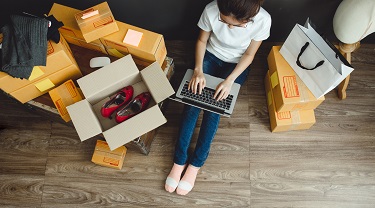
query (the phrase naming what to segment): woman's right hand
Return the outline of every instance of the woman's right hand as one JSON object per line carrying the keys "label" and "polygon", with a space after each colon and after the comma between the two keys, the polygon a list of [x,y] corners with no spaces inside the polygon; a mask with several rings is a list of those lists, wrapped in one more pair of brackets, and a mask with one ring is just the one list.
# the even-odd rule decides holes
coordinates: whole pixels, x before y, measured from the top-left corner
{"label": "woman's right hand", "polygon": [[202,93],[202,89],[206,86],[206,80],[203,73],[203,70],[199,68],[195,68],[194,71],[193,75],[189,83],[188,88],[190,90],[195,94],[198,92],[200,94]]}

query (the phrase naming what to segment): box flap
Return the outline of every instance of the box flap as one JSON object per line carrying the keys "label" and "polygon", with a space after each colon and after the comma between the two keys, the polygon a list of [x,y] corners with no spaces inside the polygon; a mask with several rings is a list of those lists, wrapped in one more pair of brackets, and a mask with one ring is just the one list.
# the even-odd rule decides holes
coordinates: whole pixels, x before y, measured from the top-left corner
{"label": "box flap", "polygon": [[102,132],[111,150],[113,150],[119,147],[152,130],[162,125],[167,121],[157,105],[154,106],[131,118],[104,132]]}
{"label": "box flap", "polygon": [[97,140],[97,142],[95,148],[94,154],[101,154],[98,152],[104,152],[109,154],[110,155],[123,157],[125,155],[126,151],[126,147],[124,146],[122,146],[112,151],[110,149],[107,143],[107,142],[101,140]]}
{"label": "box flap", "polygon": [[76,130],[81,140],[82,141],[86,140],[101,133],[102,132],[101,127],[99,121],[94,112],[90,104],[87,100],[83,100],[68,106],[67,105],[67,109]]}
{"label": "box flap", "polygon": [[155,62],[145,68],[140,72],[142,77],[146,84],[152,95],[154,100],[158,103],[159,103],[170,96],[175,93],[174,90],[171,85],[165,74],[157,62]]}
{"label": "box flap", "polygon": [[139,71],[130,54],[124,57],[115,61],[110,64],[103,67],[77,80],[78,83],[86,99],[92,104],[94,104],[99,101],[112,94],[123,87],[130,83],[135,83],[137,78],[140,79],[139,75]]}

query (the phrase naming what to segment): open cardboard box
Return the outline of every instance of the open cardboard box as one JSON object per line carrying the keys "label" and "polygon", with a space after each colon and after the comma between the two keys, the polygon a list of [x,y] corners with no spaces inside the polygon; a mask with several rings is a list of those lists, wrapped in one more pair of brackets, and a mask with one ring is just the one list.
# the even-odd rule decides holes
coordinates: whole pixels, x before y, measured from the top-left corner
{"label": "open cardboard box", "polygon": [[[77,81],[85,97],[85,99],[67,107],[70,117],[82,142],[83,141],[102,133],[106,140],[111,150],[113,150],[150,131],[166,123],[166,119],[157,104],[172,95],[174,91],[165,74],[157,62],[155,62],[142,70],[143,71],[139,71],[130,54],[126,56],[79,79]],[[134,97],[144,91],[149,91],[153,98],[146,110],[127,120],[119,124],[116,123],[114,119],[110,119],[102,117],[100,111],[103,104],[110,99],[109,97],[128,85],[132,85],[134,89]]]}

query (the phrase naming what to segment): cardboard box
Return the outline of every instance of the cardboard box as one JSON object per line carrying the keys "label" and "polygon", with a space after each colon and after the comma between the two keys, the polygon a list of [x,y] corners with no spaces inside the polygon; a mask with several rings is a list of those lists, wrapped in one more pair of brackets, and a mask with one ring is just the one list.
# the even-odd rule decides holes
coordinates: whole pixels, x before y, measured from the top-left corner
{"label": "cardboard box", "polygon": [[[125,55],[130,54],[132,55],[133,59],[138,61],[138,64],[142,65],[147,66],[156,61],[161,66],[166,57],[167,52],[164,40],[163,35],[153,32],[134,26],[124,23],[117,21],[117,24],[119,28],[119,31],[106,36],[100,38],[101,42],[109,49],[116,49],[120,53]],[[131,45],[123,42],[124,38],[129,30],[132,30],[143,33],[142,37],[138,46]]]}
{"label": "cardboard box", "polygon": [[273,94],[274,94],[275,104],[277,112],[291,111],[300,110],[307,110],[314,109],[320,105],[324,100],[324,96],[318,99],[314,96],[282,56],[279,52],[281,46],[273,46],[267,58],[268,62]]}
{"label": "cardboard box", "polygon": [[50,90],[60,85],[66,81],[66,80],[73,79],[77,79],[82,76],[81,72],[77,65],[73,64],[71,64],[71,65],[54,73],[43,79],[39,79],[38,81],[33,82],[28,85],[21,88],[10,93],[10,95],[22,103],[25,103],[29,101],[46,93]]}
{"label": "cardboard box", "polygon": [[273,93],[271,89],[272,88],[269,71],[268,71],[264,81],[265,83],[265,89],[270,120],[270,126],[272,132],[280,132],[284,131],[297,130],[308,129],[316,123],[315,117],[314,110],[287,111],[281,112],[277,112],[275,106],[274,97]]}
{"label": "cardboard box", "polygon": [[[88,43],[98,39],[102,37],[118,31],[119,29],[112,13],[107,2],[102,3],[75,14],[75,18],[84,38]],[[98,10],[99,14],[84,19],[81,17],[89,12],[93,12]]]}
{"label": "cardboard box", "polygon": [[77,102],[83,99],[83,95],[81,95],[81,93],[76,87],[73,81],[70,79],[61,85],[49,91],[49,94],[55,106],[63,120],[66,122],[70,121],[71,119],[66,108],[66,106],[68,106]]}
{"label": "cardboard box", "polygon": [[77,39],[73,37],[66,36],[65,38],[67,42],[78,46],[92,50],[98,51],[104,53],[102,54],[107,54],[107,52],[103,44],[99,43],[98,45],[96,42],[92,42],[88,43],[84,40],[82,39]]}
{"label": "cardboard box", "polygon": [[[161,68],[156,62],[147,67],[141,71],[139,71],[130,54],[126,56],[111,63],[77,80],[78,83],[86,99],[85,99],[67,107],[69,113],[76,130],[82,142],[83,141],[102,133],[104,136],[111,150],[113,150],[160,126],[167,121],[157,104],[175,93],[173,89]],[[102,105],[109,100],[109,97],[128,85],[132,85],[135,91],[135,95],[145,91],[149,91],[153,98],[146,110],[131,118],[119,124],[112,119],[102,117],[100,111]]]}
{"label": "cardboard box", "polygon": [[[48,16],[52,15],[59,21],[63,22],[64,26],[60,27],[59,31],[64,38],[66,38],[67,42],[77,45],[76,39],[77,40],[84,42],[89,45],[93,44],[94,45],[98,45],[103,46],[99,39],[91,41],[90,43],[86,43],[86,42],[80,29],[75,18],[75,15],[82,11],[77,9],[66,6],[60,4],[54,3],[48,15]],[[75,39],[71,42],[70,42],[71,38]],[[85,46],[81,46],[83,47],[87,46],[86,44]]]}
{"label": "cardboard box", "polygon": [[127,149],[126,148],[125,146],[122,146],[112,151],[110,150],[108,145],[107,142],[101,140],[97,140],[97,141],[93,155],[91,161],[96,164],[104,166],[121,170],[122,168]]}
{"label": "cardboard box", "polygon": [[47,61],[46,66],[37,66],[33,68],[32,75],[27,79],[15,78],[11,76],[4,72],[0,72],[0,76],[4,76],[1,80],[1,89],[8,94],[34,83],[46,78],[62,69],[63,69],[73,64],[74,65],[78,66],[74,58],[69,46],[63,37],[61,37],[60,42],[56,43],[50,40],[48,41],[47,46]]}

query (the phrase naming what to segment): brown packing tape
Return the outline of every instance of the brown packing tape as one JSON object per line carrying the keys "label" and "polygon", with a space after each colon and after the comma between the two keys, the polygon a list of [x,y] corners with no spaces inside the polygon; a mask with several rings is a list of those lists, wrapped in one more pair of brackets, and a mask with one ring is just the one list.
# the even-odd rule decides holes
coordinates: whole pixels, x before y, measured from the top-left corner
{"label": "brown packing tape", "polygon": [[122,52],[128,54],[129,54],[129,51],[127,46],[119,44],[116,43],[108,40],[102,39],[104,40],[100,39],[101,40],[102,40],[104,45],[117,50],[120,52]]}
{"label": "brown packing tape", "polygon": [[272,93],[271,95],[272,91],[270,91],[272,90],[268,91],[267,96],[267,102],[268,106],[272,105],[272,101],[273,103],[272,98]]}
{"label": "brown packing tape", "polygon": [[291,124],[289,130],[294,130],[298,129],[298,128],[301,123],[301,119],[299,111],[290,111],[291,119]]}
{"label": "brown packing tape", "polygon": [[304,103],[310,101],[309,98],[307,88],[303,87],[299,87],[299,86],[303,86],[304,85],[302,81],[299,77],[300,76],[296,76],[296,79],[300,95],[300,102]]}

